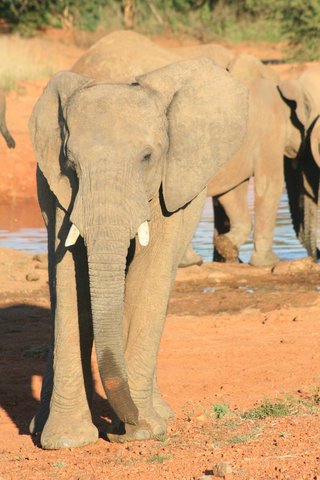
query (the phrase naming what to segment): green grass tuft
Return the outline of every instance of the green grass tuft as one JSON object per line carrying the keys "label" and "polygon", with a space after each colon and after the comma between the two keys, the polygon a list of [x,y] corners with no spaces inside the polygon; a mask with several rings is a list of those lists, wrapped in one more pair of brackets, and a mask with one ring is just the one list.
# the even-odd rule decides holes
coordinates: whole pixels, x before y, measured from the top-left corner
{"label": "green grass tuft", "polygon": [[294,413],[296,409],[296,402],[287,401],[271,403],[267,398],[261,405],[257,407],[244,412],[241,416],[245,419],[264,419],[268,417],[279,417],[286,416],[290,415]]}
{"label": "green grass tuft", "polygon": [[215,418],[219,419],[225,416],[229,411],[229,406],[226,404],[221,404],[215,403],[211,406],[211,410],[214,412]]}
{"label": "green grass tuft", "polygon": [[171,455],[164,455],[156,454],[147,460],[148,463],[164,463],[164,461],[169,460],[171,459]]}

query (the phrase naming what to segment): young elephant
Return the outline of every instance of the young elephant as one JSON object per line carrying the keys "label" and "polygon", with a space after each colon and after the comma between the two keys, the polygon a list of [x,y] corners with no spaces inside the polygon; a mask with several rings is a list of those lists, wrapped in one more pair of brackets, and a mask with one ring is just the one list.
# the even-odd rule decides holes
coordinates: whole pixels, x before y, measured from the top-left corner
{"label": "young elephant", "polygon": [[4,92],[0,90],[0,131],[5,140],[8,147],[9,148],[15,148],[15,142],[8,129],[6,123],[5,115],[6,111],[6,103],[5,96]]}
{"label": "young elephant", "polygon": [[94,338],[100,376],[109,402],[124,426],[124,430],[113,433],[109,439],[117,441],[156,438],[166,432],[166,420],[172,412],[160,395],[156,383],[157,354],[171,288],[177,267],[199,220],[209,179],[228,168],[228,161],[239,147],[245,134],[247,115],[247,89],[224,70],[207,59],[198,59],[174,64],[141,76],[132,84],[107,84],[73,72],[63,72],[53,77],[35,106],[30,122],[30,130],[38,164],[38,197],[48,231],[50,289],[54,327],[47,370],[42,389],[40,410],[31,423],[31,432],[42,431],[41,446],[47,449],[78,447],[97,440],[98,432],[92,422],[90,408],[92,384],[90,365],[92,342]]}
{"label": "young elephant", "polygon": [[[258,266],[275,264],[280,260],[272,250],[273,236],[277,210],[284,183],[283,166],[284,155],[296,166],[298,161],[304,169],[308,162],[305,155],[301,155],[310,139],[315,151],[319,141],[319,131],[315,124],[318,113],[314,99],[301,82],[290,80],[276,82],[277,78],[276,74],[254,57],[247,55],[240,55],[233,60],[228,68],[232,75],[246,83],[249,89],[249,114],[247,134],[242,146],[231,161],[234,166],[233,174],[229,178],[230,188],[223,194],[218,196],[214,203],[215,217],[214,260],[233,262],[238,260],[239,247],[248,239],[251,228],[251,222],[247,202],[248,181],[251,176],[255,177],[255,203],[254,250],[249,263]],[[306,199],[310,194],[305,184],[304,194],[296,179],[293,184],[296,167],[286,176],[292,179],[291,184],[292,197],[299,198],[301,204],[301,194]],[[223,181],[223,172],[209,183],[208,194],[215,197],[219,191],[218,184]],[[183,266],[197,263],[201,258],[189,248],[183,261]],[[318,167],[314,162],[310,182],[314,180],[318,189],[319,181]],[[314,256],[314,247],[309,246],[311,235],[306,235],[310,228],[306,228],[304,238],[308,249]],[[306,208],[301,222],[312,222]]]}

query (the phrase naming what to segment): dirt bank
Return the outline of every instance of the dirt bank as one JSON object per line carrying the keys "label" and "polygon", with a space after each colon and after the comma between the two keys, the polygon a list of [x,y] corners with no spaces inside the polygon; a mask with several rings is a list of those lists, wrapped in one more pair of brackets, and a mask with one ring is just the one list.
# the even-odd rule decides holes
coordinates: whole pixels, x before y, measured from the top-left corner
{"label": "dirt bank", "polygon": [[[244,265],[235,266],[208,264],[179,271],[169,308],[168,317],[159,355],[159,382],[164,395],[175,411],[176,418],[170,425],[167,439],[162,442],[144,442],[124,445],[108,444],[104,434],[106,418],[104,396],[96,375],[96,392],[94,406],[94,418],[102,433],[97,444],[77,450],[43,451],[39,448],[39,439],[29,437],[28,424],[38,405],[50,327],[46,264],[46,258],[4,249],[0,251],[0,379],[0,478],[7,480],[57,478],[88,480],[113,479],[196,479],[214,474],[214,465],[221,461],[230,463],[233,471],[226,478],[247,480],[290,479],[318,479],[320,474],[319,420],[320,354],[319,348],[320,288],[319,267],[308,260],[281,263],[272,273],[269,269],[257,269]],[[264,403],[262,410],[251,410]],[[270,399],[271,406],[264,401]]]}

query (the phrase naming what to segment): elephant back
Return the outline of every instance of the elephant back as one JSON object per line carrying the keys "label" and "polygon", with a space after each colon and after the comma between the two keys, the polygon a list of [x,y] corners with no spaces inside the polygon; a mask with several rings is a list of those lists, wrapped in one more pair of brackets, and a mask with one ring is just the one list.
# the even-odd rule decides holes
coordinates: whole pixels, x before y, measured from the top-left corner
{"label": "elephant back", "polygon": [[130,83],[134,82],[136,77],[143,74],[175,62],[179,60],[179,56],[172,52],[157,45],[145,36],[132,31],[118,31],[104,37],[97,42],[83,55],[78,60],[71,69],[71,71],[80,74],[90,76],[98,81],[102,81],[110,83]]}

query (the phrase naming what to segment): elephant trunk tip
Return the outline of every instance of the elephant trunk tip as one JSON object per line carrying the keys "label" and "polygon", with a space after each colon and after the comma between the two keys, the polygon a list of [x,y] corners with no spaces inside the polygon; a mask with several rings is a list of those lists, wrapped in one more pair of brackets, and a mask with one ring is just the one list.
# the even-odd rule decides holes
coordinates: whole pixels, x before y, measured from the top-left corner
{"label": "elephant trunk tip", "polygon": [[103,381],[107,396],[108,400],[112,408],[120,420],[125,423],[134,425],[138,424],[139,411],[133,401],[129,390],[129,386],[127,382],[118,377],[110,377]]}

